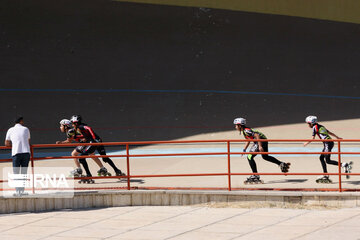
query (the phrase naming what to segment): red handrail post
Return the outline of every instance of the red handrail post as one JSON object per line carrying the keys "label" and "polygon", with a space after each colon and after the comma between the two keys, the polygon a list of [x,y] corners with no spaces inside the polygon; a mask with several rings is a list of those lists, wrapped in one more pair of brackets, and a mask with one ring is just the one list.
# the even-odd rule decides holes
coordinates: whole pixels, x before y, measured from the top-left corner
{"label": "red handrail post", "polygon": [[31,153],[30,157],[31,163],[32,179],[32,193],[35,194],[34,176],[34,152],[32,144],[30,147],[30,155]]}
{"label": "red handrail post", "polygon": [[127,189],[130,190],[130,168],[129,153],[129,145],[127,142],[126,146],[126,150],[127,166]]}
{"label": "red handrail post", "polygon": [[227,147],[228,163],[228,189],[229,191],[233,190],[231,188],[231,168],[230,153],[230,141],[227,141]]}
{"label": "red handrail post", "polygon": [[342,182],[341,167],[341,142],[340,144],[341,140],[338,140],[338,163],[339,179],[339,192],[342,192]]}

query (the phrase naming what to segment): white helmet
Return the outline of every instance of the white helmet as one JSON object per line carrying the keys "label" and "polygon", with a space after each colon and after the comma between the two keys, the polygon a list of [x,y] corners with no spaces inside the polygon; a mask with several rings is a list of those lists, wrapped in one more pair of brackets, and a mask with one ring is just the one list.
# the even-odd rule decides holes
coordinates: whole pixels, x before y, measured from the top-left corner
{"label": "white helmet", "polygon": [[242,118],[237,118],[235,119],[234,119],[233,123],[237,125],[237,124],[244,125],[246,124],[246,119]]}
{"label": "white helmet", "polygon": [[70,120],[66,119],[62,119],[60,122],[60,124],[66,127],[71,128],[72,126],[72,124]]}
{"label": "white helmet", "polygon": [[316,116],[308,116],[307,118],[306,116],[305,122],[308,123],[314,124],[318,122],[318,120]]}

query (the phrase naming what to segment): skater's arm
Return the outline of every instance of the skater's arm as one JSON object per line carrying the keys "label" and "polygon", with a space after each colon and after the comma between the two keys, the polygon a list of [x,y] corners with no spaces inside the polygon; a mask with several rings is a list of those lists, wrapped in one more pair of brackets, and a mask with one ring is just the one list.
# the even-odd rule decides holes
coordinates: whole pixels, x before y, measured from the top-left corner
{"label": "skater's arm", "polygon": [[308,145],[310,142],[311,144],[311,141],[315,139],[315,135],[314,137],[313,135],[312,140],[309,141],[304,143],[304,147]]}
{"label": "skater's arm", "polygon": [[[263,146],[263,142],[261,141],[258,142],[259,147],[259,151],[262,152],[264,152],[263,148],[262,144]],[[261,139],[259,134],[257,132],[256,134],[255,132],[254,137],[256,140],[260,140]]]}
{"label": "skater's arm", "polygon": [[250,143],[249,141],[247,142],[246,143],[244,147],[243,152],[246,152],[246,150],[248,147]]}
{"label": "skater's arm", "polygon": [[342,139],[343,138],[339,137],[334,133],[328,130],[328,134],[338,139]]}
{"label": "skater's arm", "polygon": [[61,144],[72,143],[74,139],[72,138],[67,138],[66,140],[62,141],[56,141],[56,144]]}

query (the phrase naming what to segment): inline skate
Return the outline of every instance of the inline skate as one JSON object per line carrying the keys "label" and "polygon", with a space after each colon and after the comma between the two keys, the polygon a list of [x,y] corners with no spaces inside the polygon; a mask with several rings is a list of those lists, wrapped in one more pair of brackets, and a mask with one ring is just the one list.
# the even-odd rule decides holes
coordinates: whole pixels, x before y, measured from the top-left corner
{"label": "inline skate", "polygon": [[280,164],[280,168],[283,173],[287,173],[289,170],[289,166],[290,168],[291,163],[287,163],[283,162]]}
{"label": "inline skate", "polygon": [[[351,173],[352,165],[353,165],[353,161],[348,162],[350,163],[342,163],[342,168],[343,168],[345,173]],[[346,179],[349,179],[350,177],[350,175],[346,175]]]}
{"label": "inline skate", "polygon": [[258,175],[253,175],[249,177],[244,181],[244,184],[259,184],[264,183],[262,182],[264,181],[260,180],[260,176]]}
{"label": "inline skate", "polygon": [[316,179],[316,183],[332,183],[332,181],[329,177],[328,175],[323,175],[325,176],[321,176]]}
{"label": "inline skate", "polygon": [[99,169],[97,173],[98,173],[98,176],[111,176],[111,172],[110,174],[105,167],[103,167]]}
{"label": "inline skate", "polygon": [[[81,184],[82,183],[88,184],[92,184],[96,182],[92,179],[81,179],[77,182]],[[92,175],[88,175],[84,176],[86,175],[81,175],[81,177],[92,177]]]}
{"label": "inline skate", "polygon": [[81,177],[83,172],[81,168],[78,168],[74,169],[74,170],[70,172],[70,177]]}

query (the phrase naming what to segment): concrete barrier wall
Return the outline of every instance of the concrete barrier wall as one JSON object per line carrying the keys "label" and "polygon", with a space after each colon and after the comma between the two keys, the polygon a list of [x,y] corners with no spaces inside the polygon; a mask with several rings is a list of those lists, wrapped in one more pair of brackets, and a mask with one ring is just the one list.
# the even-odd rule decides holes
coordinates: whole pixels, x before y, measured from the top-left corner
{"label": "concrete barrier wall", "polygon": [[212,204],[221,203],[223,207],[227,205],[234,206],[244,204],[247,206],[280,206],[288,204],[296,204],[297,207],[305,206],[324,207],[360,207],[360,193],[333,193],[321,192],[317,193],[311,192],[307,193],[295,192],[267,192],[259,191],[223,192],[215,191],[217,192],[208,191],[204,192],[198,191],[151,191],[134,190],[128,191],[113,192],[105,191],[86,193],[76,193],[73,198],[55,198],[39,196],[35,196],[18,198],[0,198],[0,213],[3,214],[21,212],[36,212],[66,209],[98,208],[105,207],[138,206],[178,206],[202,204]]}

